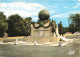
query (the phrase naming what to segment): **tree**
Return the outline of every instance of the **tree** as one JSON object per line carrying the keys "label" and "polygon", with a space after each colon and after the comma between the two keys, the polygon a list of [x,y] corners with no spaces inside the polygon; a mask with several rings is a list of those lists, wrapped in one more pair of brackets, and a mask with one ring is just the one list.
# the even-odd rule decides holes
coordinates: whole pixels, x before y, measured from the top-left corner
{"label": "tree", "polygon": [[74,14],[70,14],[69,18],[68,22],[69,20],[69,27],[71,32],[73,33],[77,31],[80,31],[80,14],[78,13]]}
{"label": "tree", "polygon": [[8,32],[9,36],[19,36],[24,35],[24,30],[25,32],[24,28],[25,29],[23,18],[17,14],[13,15],[12,15],[8,17],[8,22],[9,26],[8,24],[9,29],[8,27]]}
{"label": "tree", "polygon": [[31,25],[32,19],[33,18],[29,17],[24,19],[25,29],[25,36],[29,36],[31,32]]}
{"label": "tree", "polygon": [[67,32],[69,32],[69,27],[64,27],[63,30],[64,28],[64,33],[63,34]]}
{"label": "tree", "polygon": [[58,23],[59,34],[62,34],[62,36],[64,31],[63,28],[61,20],[59,24]]}
{"label": "tree", "polygon": [[8,26],[7,19],[5,15],[4,16],[3,12],[0,12],[0,37],[3,37],[5,31],[6,32],[8,28]]}

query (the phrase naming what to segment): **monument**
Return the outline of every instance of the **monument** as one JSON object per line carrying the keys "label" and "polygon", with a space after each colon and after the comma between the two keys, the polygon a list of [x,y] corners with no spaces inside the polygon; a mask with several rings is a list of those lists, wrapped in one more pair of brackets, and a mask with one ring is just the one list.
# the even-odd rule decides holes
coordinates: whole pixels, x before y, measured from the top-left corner
{"label": "monument", "polygon": [[[28,41],[33,41],[42,42],[51,42],[49,41],[55,42],[59,42],[60,38],[57,36],[59,36],[58,29],[56,22],[53,20],[52,21],[49,19],[50,15],[51,14],[47,11],[49,10],[44,10],[46,9],[42,10],[41,10],[38,15],[39,19],[38,18],[38,22],[33,22],[31,25],[31,33],[30,38],[27,38]],[[30,39],[31,39],[32,40],[30,40]]]}

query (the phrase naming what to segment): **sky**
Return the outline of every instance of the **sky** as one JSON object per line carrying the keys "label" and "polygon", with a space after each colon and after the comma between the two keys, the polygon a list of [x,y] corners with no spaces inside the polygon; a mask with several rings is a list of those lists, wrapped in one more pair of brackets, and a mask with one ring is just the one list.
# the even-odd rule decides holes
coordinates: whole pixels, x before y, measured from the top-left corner
{"label": "sky", "polygon": [[32,21],[33,21],[37,22],[39,18],[38,17],[38,12],[39,14],[40,10],[45,9],[49,11],[50,13],[50,17],[51,21],[52,19],[56,21],[56,24],[60,23],[61,20],[62,22],[63,27],[68,27],[69,25],[68,21],[70,13],[71,14],[80,13],[80,1],[78,0],[0,0],[0,11],[3,12],[4,12],[4,13],[7,17],[11,16],[9,15],[18,14],[24,18],[31,17],[32,17]]}

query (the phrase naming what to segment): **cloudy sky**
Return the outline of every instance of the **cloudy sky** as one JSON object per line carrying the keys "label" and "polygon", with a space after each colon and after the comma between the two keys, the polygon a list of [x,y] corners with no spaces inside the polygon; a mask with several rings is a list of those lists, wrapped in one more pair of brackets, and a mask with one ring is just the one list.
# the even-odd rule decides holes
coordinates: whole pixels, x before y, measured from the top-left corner
{"label": "cloudy sky", "polygon": [[7,17],[13,14],[18,14],[24,18],[28,17],[32,17],[32,20],[36,22],[38,19],[38,15],[39,11],[43,9],[47,9],[50,13],[50,18],[52,21],[52,19],[56,21],[57,25],[61,20],[64,27],[68,27],[69,26],[68,22],[68,18],[70,14],[75,13],[80,13],[80,1],[78,0],[0,0],[0,11],[4,12],[4,13]]}

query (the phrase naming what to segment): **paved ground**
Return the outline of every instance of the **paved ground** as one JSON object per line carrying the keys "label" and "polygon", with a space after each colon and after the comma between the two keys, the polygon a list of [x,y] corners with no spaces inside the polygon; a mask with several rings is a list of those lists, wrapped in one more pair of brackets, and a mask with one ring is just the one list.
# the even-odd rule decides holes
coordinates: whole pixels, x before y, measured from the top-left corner
{"label": "paved ground", "polygon": [[[79,55],[80,51],[79,53],[80,47],[79,48],[80,44],[80,40],[79,40],[77,41],[76,41],[64,47],[58,47],[44,46],[36,46],[22,45],[10,45],[8,44],[4,45],[6,44],[2,45],[4,44],[0,45],[0,57],[79,57]],[[70,50],[71,50],[71,51],[70,52]]]}

